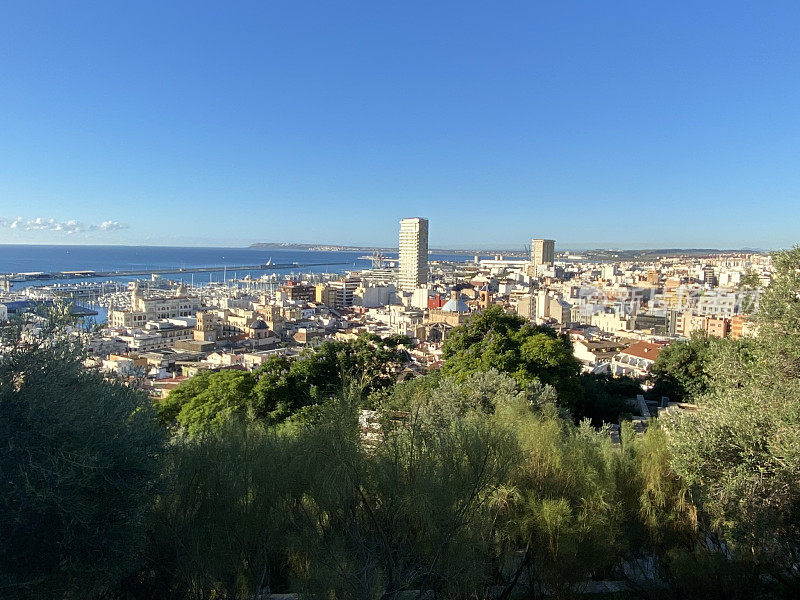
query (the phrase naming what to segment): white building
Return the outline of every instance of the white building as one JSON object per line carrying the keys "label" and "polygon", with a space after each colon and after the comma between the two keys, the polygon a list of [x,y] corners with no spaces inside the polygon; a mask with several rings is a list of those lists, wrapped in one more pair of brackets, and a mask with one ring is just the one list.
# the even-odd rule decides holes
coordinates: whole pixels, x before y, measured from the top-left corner
{"label": "white building", "polygon": [[360,280],[353,278],[346,278],[340,281],[332,281],[328,283],[329,290],[332,296],[330,302],[334,308],[344,308],[353,306],[354,302],[354,295],[360,284]]}
{"label": "white building", "polygon": [[550,307],[549,296],[546,290],[539,290],[536,292],[535,311],[535,316],[537,321],[542,321],[548,319],[550,316]]}
{"label": "white building", "polygon": [[616,266],[612,264],[603,264],[601,268],[601,275],[602,279],[610,281],[614,279],[618,274]]}
{"label": "white building", "polygon": [[410,298],[409,305],[410,307],[422,310],[424,310],[428,308],[429,291],[427,287],[421,287],[414,290],[413,291]]}
{"label": "white building", "polygon": [[396,289],[393,284],[385,285],[371,285],[367,284],[360,287],[355,290],[353,300],[353,304],[371,308],[383,306],[394,303],[396,299]]}
{"label": "white building", "polygon": [[424,218],[408,218],[400,220],[399,245],[399,273],[398,282],[401,289],[413,290],[426,285],[428,280],[428,220]]}
{"label": "white building", "polygon": [[602,312],[591,315],[590,324],[605,332],[613,333],[623,331],[631,331],[633,323],[631,318],[619,314],[615,312]]}
{"label": "white building", "polygon": [[107,372],[116,373],[123,376],[131,375],[135,374],[136,370],[135,361],[130,357],[110,355],[108,359],[102,361],[102,369]]}
{"label": "white building", "polygon": [[520,269],[524,269],[531,263],[527,260],[523,259],[509,259],[498,255],[491,259],[482,259],[478,261],[479,266],[484,269],[486,269],[493,273],[500,273],[509,270]]}
{"label": "white building", "polygon": [[179,287],[174,296],[163,296],[157,295],[147,298],[136,281],[131,292],[130,310],[110,310],[108,320],[111,327],[122,327],[126,328],[143,327],[147,321],[193,316],[201,307],[200,298],[186,295],[184,286]]}
{"label": "white building", "polygon": [[163,338],[159,333],[137,330],[129,334],[118,336],[118,339],[126,344],[126,350],[133,352],[147,352],[170,348],[174,345],[174,341]]}
{"label": "white building", "polygon": [[611,374],[615,376],[631,376],[635,378],[644,378],[648,376],[651,368],[661,350],[660,346],[643,341],[641,341],[632,345],[615,355],[611,362],[610,369]]}

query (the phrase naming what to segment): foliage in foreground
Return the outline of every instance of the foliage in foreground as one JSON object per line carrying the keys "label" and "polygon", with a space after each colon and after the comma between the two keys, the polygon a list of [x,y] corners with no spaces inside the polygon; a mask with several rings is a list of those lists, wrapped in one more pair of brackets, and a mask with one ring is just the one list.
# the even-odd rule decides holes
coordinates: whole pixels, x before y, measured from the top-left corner
{"label": "foliage in foreground", "polygon": [[463,324],[449,333],[443,346],[443,374],[460,378],[471,372],[494,370],[510,374],[522,387],[536,381],[559,388],[566,387],[579,371],[578,361],[573,357],[571,343],[566,336],[558,336],[551,327],[531,325],[524,318],[505,312],[501,306],[493,305],[482,312],[472,316]]}
{"label": "foliage in foreground", "polygon": [[[495,394],[487,404],[476,398],[455,411],[420,410],[406,422],[388,422],[377,444],[364,446],[357,420],[358,396],[340,398],[321,406],[313,421],[298,427],[265,428],[259,424],[232,421],[220,429],[176,440],[169,457],[170,490],[159,499],[152,519],[152,559],[136,584],[149,595],[168,594],[172,597],[223,597],[292,590],[321,598],[387,598],[404,591],[429,591],[444,597],[462,597],[500,585],[509,592],[523,580],[568,597],[574,585],[620,557],[620,516],[615,506],[617,464],[621,457],[605,434],[585,426],[579,429],[557,416],[553,403],[537,409],[520,392]],[[491,376],[503,386],[502,374]]]}
{"label": "foliage in foreground", "polygon": [[[80,350],[64,334],[58,323],[67,313],[12,323],[3,330],[0,364],[0,552],[0,596],[16,598],[94,598],[114,587],[119,579],[138,567],[144,540],[144,520],[150,508],[159,475],[159,454],[163,439],[146,396],[120,384],[105,382],[99,375],[82,369]],[[33,326],[43,326],[46,343],[40,343],[27,333]]]}
{"label": "foliage in foreground", "polygon": [[[378,600],[408,592],[416,598],[510,597],[515,592],[531,597],[574,598],[591,578],[623,579],[640,598],[797,598],[800,548],[800,395],[796,353],[800,336],[800,250],[780,255],[775,282],[762,298],[757,340],[708,344],[701,357],[683,357],[674,364],[702,377],[701,386],[686,392],[700,410],[664,419],[640,437],[623,423],[620,445],[612,444],[607,431],[573,423],[574,413],[565,412],[563,381],[518,377],[518,369],[469,368],[392,385],[389,372],[371,390],[328,387],[303,420],[256,419],[242,406],[210,426],[175,433],[159,463],[160,438],[139,395],[84,372],[73,349],[62,343],[26,346],[23,336],[7,337],[13,349],[1,361],[0,404],[3,446],[0,488],[0,592],[9,597],[233,599],[270,592],[304,592],[309,598]],[[378,404],[382,433],[366,444],[358,420],[358,407],[370,397]]]}
{"label": "foliage in foreground", "polygon": [[571,415],[576,424],[586,417],[596,426],[617,422],[621,417],[631,412],[630,402],[641,390],[637,382],[629,378],[618,378],[589,374],[580,374],[580,364],[573,354],[572,343],[566,335],[559,335],[549,326],[534,326],[518,315],[506,313],[501,306],[492,306],[482,312],[471,316],[465,323],[450,332],[443,346],[443,365],[441,371],[444,376],[462,380],[473,373],[493,371],[509,374],[523,390],[531,386],[548,386],[556,391],[559,405]]}
{"label": "foliage in foreground", "polygon": [[800,373],[797,348],[800,341],[800,248],[775,256],[776,273],[773,283],[762,295],[756,319],[759,336],[752,340],[718,344],[703,363],[709,379],[706,389],[692,398],[701,408],[696,414],[674,416],[668,424],[673,468],[691,488],[694,502],[702,508],[702,517],[710,535],[717,539],[720,553],[727,559],[746,562],[757,577],[770,582],[774,588],[788,595],[800,595],[800,413]]}
{"label": "foliage in foreground", "polygon": [[294,360],[283,357],[272,357],[253,372],[230,370],[202,372],[179,386],[162,402],[157,405],[160,418],[165,424],[178,426],[193,434],[219,426],[231,418],[244,418],[269,425],[282,422],[306,407],[323,402],[339,392],[346,383],[357,383],[365,397],[391,386],[409,357],[403,348],[410,346],[410,340],[402,335],[385,338],[365,334],[353,341],[327,341]]}

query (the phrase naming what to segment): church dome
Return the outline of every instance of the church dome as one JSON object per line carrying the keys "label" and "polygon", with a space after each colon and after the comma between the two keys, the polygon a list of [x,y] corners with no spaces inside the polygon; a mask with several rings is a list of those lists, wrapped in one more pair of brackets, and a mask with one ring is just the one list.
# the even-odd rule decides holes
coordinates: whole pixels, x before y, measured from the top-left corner
{"label": "church dome", "polygon": [[465,313],[470,311],[469,307],[463,300],[459,299],[451,299],[442,306],[441,310],[444,312],[461,313]]}

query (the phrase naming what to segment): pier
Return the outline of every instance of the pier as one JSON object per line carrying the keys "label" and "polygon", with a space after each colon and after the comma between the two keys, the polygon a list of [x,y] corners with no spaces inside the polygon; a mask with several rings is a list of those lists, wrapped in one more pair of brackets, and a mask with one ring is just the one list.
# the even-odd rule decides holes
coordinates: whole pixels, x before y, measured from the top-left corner
{"label": "pier", "polygon": [[158,275],[219,272],[224,270],[233,271],[268,271],[288,269],[301,269],[310,267],[335,266],[350,264],[349,262],[308,263],[303,264],[295,263],[234,266],[225,265],[209,267],[181,267],[107,271],[77,270],[54,272],[40,272],[0,274],[0,280],[5,280],[11,282],[23,282],[64,279],[90,279],[143,276],[148,275]]}

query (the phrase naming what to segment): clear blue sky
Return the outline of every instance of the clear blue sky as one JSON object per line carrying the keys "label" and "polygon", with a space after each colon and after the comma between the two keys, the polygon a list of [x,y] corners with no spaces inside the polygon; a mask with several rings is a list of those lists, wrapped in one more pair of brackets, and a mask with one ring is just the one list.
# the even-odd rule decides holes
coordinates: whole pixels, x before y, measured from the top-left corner
{"label": "clear blue sky", "polygon": [[7,0],[0,4],[0,243],[85,243],[240,246],[261,240],[396,245],[397,221],[404,216],[428,216],[432,247],[523,246],[532,236],[556,238],[560,246],[671,247],[781,247],[800,240],[800,4],[796,0],[671,2],[622,1],[420,2],[301,2],[57,1]]}

